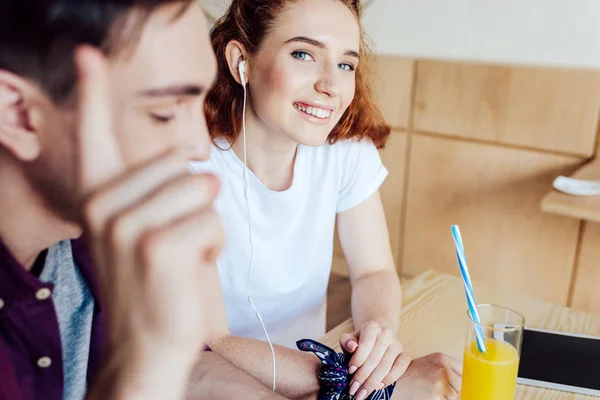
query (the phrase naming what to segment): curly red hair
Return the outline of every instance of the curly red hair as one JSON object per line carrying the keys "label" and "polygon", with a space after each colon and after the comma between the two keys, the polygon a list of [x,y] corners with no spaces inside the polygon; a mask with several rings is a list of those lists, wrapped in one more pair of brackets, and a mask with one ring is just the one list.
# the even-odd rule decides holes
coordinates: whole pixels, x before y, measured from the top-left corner
{"label": "curly red hair", "polygon": [[[264,38],[275,24],[277,16],[282,12],[287,4],[298,0],[233,0],[226,14],[216,22],[211,31],[211,41],[217,58],[218,74],[213,88],[209,91],[205,105],[205,112],[209,131],[213,140],[218,138],[225,139],[232,145],[240,134],[243,100],[243,89],[230,73],[225,53],[227,44],[233,40],[239,41],[251,55],[258,51]],[[328,142],[332,144],[343,139],[361,140],[368,137],[378,148],[384,148],[391,131],[381,112],[372,100],[367,68],[370,49],[366,41],[366,36],[361,25],[361,39],[360,50],[361,64],[356,70],[356,86],[354,99],[328,137]],[[360,0],[338,0],[345,4],[352,11],[360,25]]]}

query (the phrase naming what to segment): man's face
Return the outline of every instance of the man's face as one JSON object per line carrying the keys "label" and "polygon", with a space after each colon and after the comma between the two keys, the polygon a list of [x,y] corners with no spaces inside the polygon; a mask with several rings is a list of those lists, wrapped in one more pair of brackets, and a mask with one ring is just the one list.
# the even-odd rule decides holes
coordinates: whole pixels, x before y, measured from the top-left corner
{"label": "man's face", "polygon": [[176,147],[193,146],[197,147],[197,159],[207,159],[210,152],[210,141],[203,111],[203,102],[216,74],[216,61],[209,39],[207,26],[201,8],[194,2],[180,18],[172,21],[181,8],[180,4],[163,7],[153,14],[148,22],[133,56],[114,60],[110,65],[110,71],[116,128],[127,163],[138,164]]}
{"label": "man's face", "polygon": [[[203,111],[203,104],[206,93],[212,84],[216,71],[216,62],[209,39],[206,23],[201,9],[194,1],[181,16],[176,18],[181,11],[181,3],[163,6],[155,11],[146,23],[136,47],[125,50],[109,60],[109,73],[116,135],[120,144],[125,162],[130,166],[142,164],[172,149],[185,147],[194,149],[198,160],[206,160],[210,153],[210,141]],[[45,125],[40,156],[26,167],[26,172],[30,180],[51,208],[65,218],[75,220],[77,164],[76,150],[75,111],[48,107],[48,121]]]}

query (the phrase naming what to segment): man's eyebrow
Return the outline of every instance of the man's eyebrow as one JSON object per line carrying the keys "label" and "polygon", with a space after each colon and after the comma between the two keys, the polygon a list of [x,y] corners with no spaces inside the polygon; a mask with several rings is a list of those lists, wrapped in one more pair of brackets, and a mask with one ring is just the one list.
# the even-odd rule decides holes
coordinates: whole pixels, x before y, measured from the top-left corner
{"label": "man's eyebrow", "polygon": [[[313,39],[303,36],[296,36],[296,37],[289,39],[284,43],[299,42],[306,43],[314,46],[320,48],[324,49],[328,47],[323,43],[317,40]],[[345,55],[354,57],[359,59],[360,57],[358,52],[353,50],[348,50],[343,54]]]}
{"label": "man's eyebrow", "polygon": [[168,86],[145,89],[139,92],[138,91],[138,96],[147,97],[157,97],[180,96],[198,96],[202,94],[205,90],[203,86],[195,84],[174,84]]}

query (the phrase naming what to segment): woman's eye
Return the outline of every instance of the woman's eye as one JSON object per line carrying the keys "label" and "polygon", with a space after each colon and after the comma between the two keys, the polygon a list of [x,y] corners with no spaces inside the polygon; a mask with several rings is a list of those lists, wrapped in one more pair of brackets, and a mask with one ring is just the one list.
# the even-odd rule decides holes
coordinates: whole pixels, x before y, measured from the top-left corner
{"label": "woman's eye", "polygon": [[351,64],[345,63],[341,63],[343,64],[339,64],[339,66],[342,70],[347,71],[354,71],[355,69],[355,67]]}
{"label": "woman's eye", "polygon": [[308,53],[304,51],[294,51],[292,54],[293,57],[299,60],[304,61],[314,61],[314,58]]}

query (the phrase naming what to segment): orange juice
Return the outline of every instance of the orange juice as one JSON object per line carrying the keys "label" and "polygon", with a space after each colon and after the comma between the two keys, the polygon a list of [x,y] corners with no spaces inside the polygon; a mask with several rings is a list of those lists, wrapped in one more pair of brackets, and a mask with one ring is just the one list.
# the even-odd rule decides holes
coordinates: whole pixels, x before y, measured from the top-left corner
{"label": "orange juice", "polygon": [[463,377],[461,400],[514,400],[519,361],[519,356],[517,350],[509,344],[495,339],[485,338],[486,353],[480,352],[475,341],[469,344],[464,354]]}

